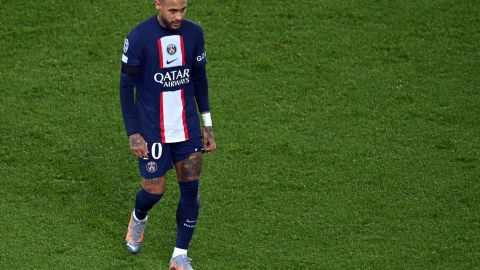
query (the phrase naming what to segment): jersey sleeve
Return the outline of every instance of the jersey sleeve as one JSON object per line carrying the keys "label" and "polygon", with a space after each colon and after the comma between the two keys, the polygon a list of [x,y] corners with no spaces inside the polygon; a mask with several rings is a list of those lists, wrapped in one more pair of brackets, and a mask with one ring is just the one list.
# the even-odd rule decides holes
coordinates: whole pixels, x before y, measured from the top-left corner
{"label": "jersey sleeve", "polygon": [[202,113],[210,111],[209,100],[208,82],[205,65],[207,64],[206,55],[204,40],[204,35],[202,29],[198,26],[198,36],[196,44],[194,51],[194,61],[192,73],[192,80],[194,85],[195,97],[198,109]]}
{"label": "jersey sleeve", "polygon": [[194,67],[197,66],[202,66],[206,65],[207,61],[206,54],[205,46],[204,35],[202,28],[198,26],[198,35],[194,49],[194,59],[193,64],[194,62]]}
{"label": "jersey sleeve", "polygon": [[134,91],[136,77],[138,74],[143,61],[142,52],[142,45],[135,30],[133,30],[124,41],[124,45],[122,57],[122,65],[120,81],[120,99],[123,118],[127,135],[131,135],[140,131],[137,111],[135,106]]}
{"label": "jersey sleeve", "polygon": [[127,74],[122,73],[120,79],[120,97],[121,109],[126,131],[127,135],[129,136],[133,134],[138,133],[140,129],[139,126],[139,121],[136,108],[135,109],[134,92],[134,88],[135,78]]}
{"label": "jersey sleeve", "polygon": [[143,52],[142,54],[143,48],[142,41],[139,37],[138,31],[134,30],[127,36],[127,37],[124,42],[123,52],[122,57],[122,65],[137,66],[139,66],[143,64]]}

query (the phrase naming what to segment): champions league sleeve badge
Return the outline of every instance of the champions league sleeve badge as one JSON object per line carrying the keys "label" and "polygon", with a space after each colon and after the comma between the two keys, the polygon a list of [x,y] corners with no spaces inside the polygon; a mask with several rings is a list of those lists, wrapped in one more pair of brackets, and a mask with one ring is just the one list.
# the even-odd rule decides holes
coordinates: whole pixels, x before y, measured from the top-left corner
{"label": "champions league sleeve badge", "polygon": [[128,57],[125,55],[128,50],[129,46],[129,42],[128,39],[125,39],[124,44],[122,58],[122,62],[124,63],[128,63]]}
{"label": "champions league sleeve badge", "polygon": [[129,46],[129,40],[127,39],[125,39],[124,44],[123,51],[125,54],[128,50]]}

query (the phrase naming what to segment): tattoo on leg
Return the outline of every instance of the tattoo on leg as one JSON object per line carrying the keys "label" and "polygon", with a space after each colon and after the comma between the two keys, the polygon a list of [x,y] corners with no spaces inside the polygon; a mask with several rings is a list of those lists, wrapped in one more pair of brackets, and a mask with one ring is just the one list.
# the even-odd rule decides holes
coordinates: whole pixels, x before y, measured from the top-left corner
{"label": "tattoo on leg", "polygon": [[157,177],[159,178],[145,179],[144,178],[143,183],[147,186],[153,185],[157,185],[160,184],[163,179],[163,177]]}
{"label": "tattoo on leg", "polygon": [[190,155],[184,162],[182,166],[182,177],[185,178],[198,177],[201,171],[201,164],[202,166],[201,158],[201,154],[197,153],[193,153],[195,154]]}

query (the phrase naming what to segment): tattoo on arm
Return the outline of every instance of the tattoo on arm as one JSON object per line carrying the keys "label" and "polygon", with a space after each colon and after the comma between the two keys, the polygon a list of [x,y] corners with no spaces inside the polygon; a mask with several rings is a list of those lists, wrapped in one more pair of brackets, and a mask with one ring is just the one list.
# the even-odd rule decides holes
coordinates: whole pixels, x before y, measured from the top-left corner
{"label": "tattoo on arm", "polygon": [[139,147],[145,143],[143,142],[145,142],[143,138],[140,134],[136,133],[129,136],[129,142],[131,147]]}
{"label": "tattoo on arm", "polygon": [[207,138],[212,139],[213,139],[213,128],[211,127],[205,127],[205,131],[207,135]]}

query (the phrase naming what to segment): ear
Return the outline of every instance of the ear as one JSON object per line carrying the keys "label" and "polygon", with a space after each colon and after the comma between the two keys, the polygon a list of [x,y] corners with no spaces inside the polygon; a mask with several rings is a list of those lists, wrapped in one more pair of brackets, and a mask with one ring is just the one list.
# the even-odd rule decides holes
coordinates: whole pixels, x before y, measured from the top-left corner
{"label": "ear", "polygon": [[161,0],[155,0],[155,9],[158,11],[160,11],[162,7]]}

